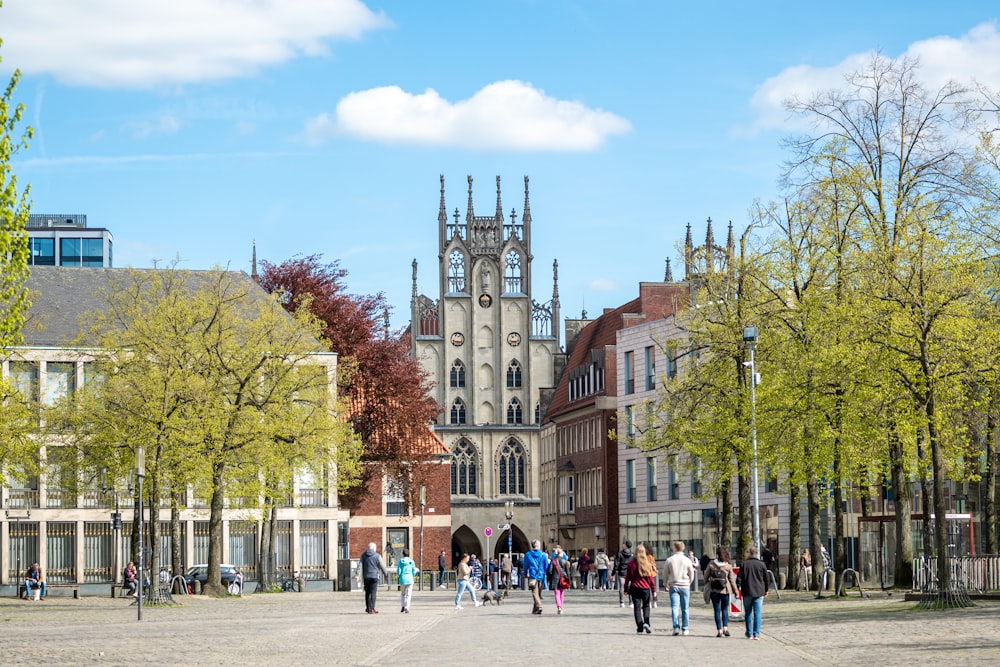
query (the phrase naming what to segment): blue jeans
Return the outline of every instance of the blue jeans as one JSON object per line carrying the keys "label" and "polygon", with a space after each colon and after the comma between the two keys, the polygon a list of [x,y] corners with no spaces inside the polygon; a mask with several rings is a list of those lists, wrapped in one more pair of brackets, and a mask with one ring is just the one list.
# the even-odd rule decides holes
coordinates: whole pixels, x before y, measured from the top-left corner
{"label": "blue jeans", "polygon": [[681,629],[685,631],[689,630],[689,617],[690,587],[671,586],[669,590],[671,605],[672,621],[674,629]]}
{"label": "blue jeans", "polygon": [[763,597],[749,598],[743,597],[746,632],[747,637],[753,636],[755,637],[760,635],[761,616]]}
{"label": "blue jeans", "polygon": [[730,600],[729,594],[720,592],[711,592],[711,597],[717,630],[721,630],[728,627]]}
{"label": "blue jeans", "polygon": [[474,606],[476,602],[475,593],[468,579],[462,579],[457,581],[457,591],[455,601],[456,606],[460,605],[461,600],[463,593],[467,590]]}
{"label": "blue jeans", "polygon": [[29,598],[32,596],[32,590],[36,589],[40,589],[40,597],[46,597],[46,583],[44,580],[38,583],[26,582],[25,581],[26,597]]}

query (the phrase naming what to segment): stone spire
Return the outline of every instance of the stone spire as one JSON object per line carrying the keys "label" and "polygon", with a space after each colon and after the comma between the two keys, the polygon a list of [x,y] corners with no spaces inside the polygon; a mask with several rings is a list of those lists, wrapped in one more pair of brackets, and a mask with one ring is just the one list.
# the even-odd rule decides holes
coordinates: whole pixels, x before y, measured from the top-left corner
{"label": "stone spire", "polygon": [[560,331],[560,307],[558,283],[558,260],[553,260],[553,284],[552,307],[552,323],[551,321],[552,332],[556,339],[556,346],[559,347]]}
{"label": "stone spire", "polygon": [[673,282],[671,267],[671,261],[669,257],[665,260],[665,273],[664,282]]}
{"label": "stone spire", "polygon": [[496,177],[497,196],[496,207],[496,211],[495,215],[498,222],[503,219],[503,212],[501,200],[501,178],[498,174]]}
{"label": "stone spire", "polygon": [[686,235],[684,248],[685,276],[684,280],[687,281],[691,280],[693,275],[693,244],[691,230],[691,225],[689,222],[686,227]]}
{"label": "stone spire", "polygon": [[467,176],[468,188],[468,198],[466,219],[470,227],[473,222],[474,214],[474,210],[472,194],[473,180],[473,176],[469,175]]}
{"label": "stone spire", "polygon": [[522,221],[523,235],[522,239],[526,250],[529,254],[529,261],[531,250],[531,216],[529,196],[529,177],[525,174],[524,179],[525,193],[523,209],[521,217]]}
{"label": "stone spire", "polygon": [[707,226],[705,246],[705,265],[704,269],[706,274],[712,274],[714,267],[715,247],[711,216],[707,220]]}
{"label": "stone spire", "polygon": [[257,265],[257,259],[256,242],[254,238],[252,241],[252,251],[251,274],[251,278],[256,282],[258,278]]}

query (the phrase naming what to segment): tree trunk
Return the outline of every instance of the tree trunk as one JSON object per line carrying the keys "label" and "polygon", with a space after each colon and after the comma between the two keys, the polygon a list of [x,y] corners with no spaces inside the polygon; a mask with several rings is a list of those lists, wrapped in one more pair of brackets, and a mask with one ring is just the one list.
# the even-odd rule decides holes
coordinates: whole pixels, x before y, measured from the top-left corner
{"label": "tree trunk", "polygon": [[800,524],[801,520],[800,502],[801,490],[799,484],[789,484],[789,524],[788,528],[789,534],[788,567],[788,575],[786,581],[786,588],[794,588],[799,580],[800,576],[800,566],[799,557],[801,550]]}
{"label": "tree trunk", "polygon": [[267,494],[264,500],[264,506],[262,516],[260,542],[258,553],[259,575],[259,583],[258,590],[263,591],[269,590],[276,582],[274,567],[274,560],[271,555],[274,545],[273,539],[274,535],[271,529],[276,512],[276,501]]}
{"label": "tree trunk", "polygon": [[738,512],[739,516],[739,532],[738,557],[741,561],[747,548],[755,543],[753,528],[752,482],[750,477],[747,473],[748,463],[740,462],[739,467],[740,473],[737,477],[739,502]]}
{"label": "tree trunk", "polygon": [[950,590],[951,584],[947,535],[947,504],[945,496],[945,470],[942,449],[936,426],[935,399],[932,392],[926,404],[926,412],[928,423],[928,435],[931,452],[933,480],[933,501],[935,517],[934,526],[935,547],[937,552],[937,573],[940,593]]}
{"label": "tree trunk", "polygon": [[150,487],[148,520],[149,524],[149,535],[148,544],[144,545],[144,549],[149,555],[149,562],[145,564],[149,569],[149,581],[155,592],[158,581],[159,571],[159,544],[160,540],[159,525],[160,485],[154,468],[154,473],[148,478]]}
{"label": "tree trunk", "polygon": [[983,550],[985,554],[995,554],[1000,553],[1000,546],[998,542],[996,503],[997,461],[997,447],[1000,436],[1000,424],[997,419],[996,412],[997,402],[995,397],[990,407],[987,417],[987,429],[985,447],[985,469],[979,484],[982,494],[982,506],[981,511],[983,539]]}
{"label": "tree trunk", "polygon": [[820,523],[820,512],[819,487],[814,471],[809,477],[807,483],[807,500],[810,550],[813,567],[813,578],[812,585],[818,592],[822,583],[823,565],[822,556],[822,539]]}
{"label": "tree trunk", "polygon": [[171,510],[170,521],[171,543],[171,562],[170,573],[171,577],[183,574],[185,570],[183,560],[180,512],[181,492],[171,494]]}
{"label": "tree trunk", "polygon": [[733,507],[731,495],[731,479],[727,478],[721,486],[719,493],[719,503],[720,511],[718,544],[723,546],[732,553],[733,511]]}
{"label": "tree trunk", "polygon": [[210,503],[209,538],[209,547],[207,569],[207,578],[204,590],[205,594],[221,597],[228,593],[221,583],[222,531],[222,517],[224,506],[224,497],[225,489],[224,482],[226,465],[224,461],[216,461],[213,466],[213,485]]}
{"label": "tree trunk", "polygon": [[913,548],[911,520],[910,489],[905,468],[903,447],[893,424],[890,433],[891,482],[893,491],[896,534],[896,548],[893,587],[909,589],[913,585]]}
{"label": "tree trunk", "polygon": [[834,506],[834,539],[832,559],[834,570],[841,574],[847,567],[846,548],[846,525],[844,508],[845,504],[841,468],[841,455],[840,438],[836,437],[834,444],[833,478]]}

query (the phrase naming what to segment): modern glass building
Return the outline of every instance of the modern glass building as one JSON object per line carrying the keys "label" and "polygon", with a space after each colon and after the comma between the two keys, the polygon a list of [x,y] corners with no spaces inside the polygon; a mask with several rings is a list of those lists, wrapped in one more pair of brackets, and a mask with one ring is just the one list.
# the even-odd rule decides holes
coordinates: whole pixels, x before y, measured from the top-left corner
{"label": "modern glass building", "polygon": [[30,247],[29,265],[37,266],[113,267],[113,237],[106,228],[88,228],[86,215],[76,214],[30,214],[27,225]]}

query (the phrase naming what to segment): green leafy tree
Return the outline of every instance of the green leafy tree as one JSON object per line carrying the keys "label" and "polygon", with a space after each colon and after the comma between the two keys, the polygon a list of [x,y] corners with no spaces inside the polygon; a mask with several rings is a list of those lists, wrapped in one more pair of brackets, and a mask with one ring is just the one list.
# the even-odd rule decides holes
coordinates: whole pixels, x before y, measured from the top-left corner
{"label": "green leafy tree", "polygon": [[[838,198],[843,207],[857,208],[857,224],[851,238],[856,265],[867,268],[858,274],[857,289],[868,305],[864,310],[867,343],[876,347],[893,384],[886,392],[907,395],[913,411],[903,409],[889,430],[892,443],[923,442],[929,451],[926,469],[933,478],[933,512],[939,517],[946,515],[945,481],[954,464],[955,426],[948,417],[962,406],[954,385],[969,351],[970,302],[982,286],[971,279],[975,256],[963,231],[979,207],[978,166],[970,149],[955,137],[966,129],[963,107],[969,91],[953,83],[930,91],[919,81],[917,64],[904,58],[896,62],[876,54],[867,66],[849,77],[844,88],[826,91],[809,100],[788,102],[788,109],[816,122],[817,133],[791,142],[794,156],[788,179],[801,185],[825,180],[832,164],[842,187]],[[935,523],[937,575],[943,591],[949,586],[945,521]],[[897,575],[905,581],[908,564],[897,559]],[[905,497],[897,487],[897,505]]]}
{"label": "green leafy tree", "polygon": [[[30,208],[28,197],[30,185],[19,193],[16,177],[9,162],[19,150],[27,149],[33,131],[29,125],[19,134],[19,127],[24,110],[23,104],[14,102],[14,93],[21,74],[16,69],[0,100],[0,356],[6,356],[9,347],[21,341],[21,331],[30,303],[25,284],[28,274],[28,239],[25,228]],[[32,410],[4,379],[0,377],[0,461],[30,461],[30,451],[36,447],[27,436],[37,424],[31,419]]]}
{"label": "green leafy tree", "polygon": [[[87,410],[80,410],[81,442],[87,460],[123,474],[132,469],[137,445],[145,447],[150,506],[159,507],[160,493],[180,491],[188,482],[211,500],[207,592],[220,595],[221,531],[225,497],[258,499],[265,494],[258,480],[282,478],[304,465],[329,472],[345,487],[356,477],[359,452],[343,420],[337,417],[330,355],[323,352],[315,322],[306,311],[293,319],[275,300],[241,274],[224,271],[193,272],[170,270],[126,272],[107,289],[105,310],[94,314],[104,377],[87,388]],[[155,531],[152,554],[157,555]]]}

